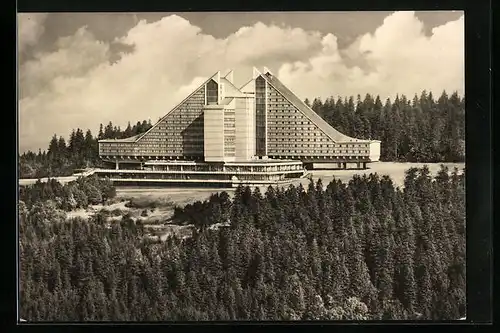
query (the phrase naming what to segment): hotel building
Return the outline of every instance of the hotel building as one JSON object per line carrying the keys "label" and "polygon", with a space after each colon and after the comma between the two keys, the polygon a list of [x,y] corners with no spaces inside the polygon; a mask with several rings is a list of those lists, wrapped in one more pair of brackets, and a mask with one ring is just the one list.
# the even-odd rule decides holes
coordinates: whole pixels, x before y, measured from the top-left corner
{"label": "hotel building", "polygon": [[171,183],[219,185],[224,186],[241,184],[273,184],[301,177],[316,163],[331,163],[339,169],[354,168],[366,168],[368,163],[378,161],[380,154],[380,140],[361,140],[344,135],[332,127],[309,107],[266,68],[262,72],[254,68],[252,79],[239,88],[234,85],[232,70],[223,77],[219,71],[197,88],[146,132],[126,139],[108,139],[99,141],[99,156],[113,168],[97,170],[97,174],[110,177],[114,182],[122,184],[150,184]]}

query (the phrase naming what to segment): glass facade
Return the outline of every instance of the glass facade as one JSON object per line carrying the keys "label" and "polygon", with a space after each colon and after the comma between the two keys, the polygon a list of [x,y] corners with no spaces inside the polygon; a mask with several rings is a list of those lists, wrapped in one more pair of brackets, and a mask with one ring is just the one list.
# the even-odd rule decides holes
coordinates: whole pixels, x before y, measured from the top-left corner
{"label": "glass facade", "polygon": [[266,124],[266,90],[267,83],[265,79],[260,76],[255,80],[255,101],[256,123],[256,156],[263,156],[267,155]]}
{"label": "glass facade", "polygon": [[236,153],[235,144],[235,136],[236,132],[235,123],[235,111],[226,109],[224,112],[224,156],[230,157],[234,157]]}
{"label": "glass facade", "polygon": [[304,156],[324,157],[339,156],[365,156],[369,155],[369,148],[368,143],[344,143],[340,144],[336,143],[319,128],[314,122],[309,119],[297,108],[291,103],[276,89],[272,86],[268,84],[267,89],[267,152],[270,157],[277,156],[295,156],[299,157]]}
{"label": "glass facade", "polygon": [[[256,109],[246,108],[252,114],[252,118],[239,118],[239,126],[250,126],[252,133],[243,131],[237,136],[235,109],[225,109],[221,105],[220,110],[223,114],[217,113],[217,127],[214,131],[221,156],[236,157],[236,147],[246,135],[253,145],[241,145],[237,147],[247,147],[249,153],[241,156],[250,158],[254,155],[275,158],[289,157],[293,159],[336,158],[340,160],[365,159],[370,156],[370,144],[366,141],[360,141],[347,137],[351,142],[341,142],[332,133],[333,129],[321,123],[299,104],[300,100],[283,86],[268,77],[258,76],[255,81],[255,100],[250,102]],[[156,124],[136,142],[130,141],[99,142],[99,155],[109,157],[118,156],[141,157],[148,159],[157,158],[198,160],[203,159],[205,154],[204,134],[211,138],[212,133],[205,133],[204,124],[204,112],[205,104],[217,104],[223,87],[213,80],[209,80],[206,85],[200,87]],[[218,112],[217,107],[210,111]],[[226,108],[231,104],[226,104]]]}
{"label": "glass facade", "polygon": [[290,178],[298,178],[305,172],[302,163],[298,162],[292,164],[288,163],[278,163],[269,165],[256,163],[255,165],[249,164],[230,164],[228,165],[207,163],[189,164],[184,165],[180,163],[165,164],[154,165],[154,163],[148,163],[148,170],[135,171],[127,170],[99,170],[99,175],[108,177],[115,180],[129,180],[133,179],[142,180],[231,180],[235,177],[239,180],[252,181],[275,181]]}
{"label": "glass facade", "polygon": [[163,119],[152,128],[141,138],[136,143],[122,142],[100,143],[100,154],[114,156],[126,155],[131,156],[155,156],[178,157],[194,158],[203,157],[204,149],[203,109],[205,102],[205,89],[203,85],[187,99],[173,110]]}
{"label": "glass facade", "polygon": [[218,84],[213,80],[211,80],[206,84],[207,88],[207,104],[210,105],[214,105],[218,103]]}

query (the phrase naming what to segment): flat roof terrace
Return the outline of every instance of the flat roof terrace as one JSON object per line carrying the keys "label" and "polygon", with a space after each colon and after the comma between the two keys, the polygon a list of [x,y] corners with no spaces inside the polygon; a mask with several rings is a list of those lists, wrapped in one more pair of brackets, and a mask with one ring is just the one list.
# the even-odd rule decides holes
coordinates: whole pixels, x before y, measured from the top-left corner
{"label": "flat roof terrace", "polygon": [[281,159],[255,159],[257,160],[239,161],[227,161],[215,162],[193,161],[167,160],[149,160],[143,163],[145,166],[160,165],[215,165],[217,164],[222,165],[222,164],[230,166],[242,166],[275,165],[286,165],[288,164],[293,165],[302,164],[301,160]]}
{"label": "flat roof terrace", "polygon": [[296,173],[304,170],[302,169],[283,170],[273,171],[242,171],[238,170],[226,171],[205,171],[183,170],[144,170],[106,169],[98,169],[95,173],[99,175],[104,174],[129,174],[133,175],[146,174],[151,175],[155,174],[159,175],[164,174],[188,174],[197,175],[195,174],[204,175],[214,175],[218,174],[223,175],[270,175],[281,174]]}

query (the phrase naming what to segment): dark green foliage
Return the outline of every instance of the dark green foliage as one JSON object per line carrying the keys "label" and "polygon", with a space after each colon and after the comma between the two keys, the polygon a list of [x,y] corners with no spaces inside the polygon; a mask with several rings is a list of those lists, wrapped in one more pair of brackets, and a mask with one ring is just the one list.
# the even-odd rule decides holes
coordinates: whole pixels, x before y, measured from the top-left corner
{"label": "dark green foliage", "polygon": [[114,216],[121,216],[123,215],[123,211],[121,209],[117,208],[115,209],[110,213]]}
{"label": "dark green foliage", "polygon": [[46,182],[37,181],[34,185],[20,187],[19,192],[19,200],[23,202],[29,208],[34,205],[48,201],[52,201],[56,208],[67,211],[77,208],[84,208],[91,204],[100,204],[115,197],[116,193],[111,181],[107,179],[102,179],[95,176],[89,177],[81,177],[76,180],[63,185],[54,179],[51,179]]}
{"label": "dark green foliage", "polygon": [[[403,96],[399,96],[393,101],[387,99],[384,106],[378,96],[374,98],[368,94],[363,99],[358,95],[355,102],[354,97],[334,100],[332,96],[323,102],[318,97],[313,100],[311,107],[333,127],[350,136],[363,139],[381,139],[381,161],[431,162],[452,162],[465,161],[465,100],[454,93],[449,97],[444,91],[436,102],[431,92],[423,91],[420,97],[415,96],[412,101]],[[75,169],[101,166],[98,154],[98,139],[120,139],[144,133],[152,127],[152,123],[144,120],[131,126],[130,122],[124,131],[110,122],[105,126],[100,123],[99,133],[95,139],[89,129],[84,133],[82,129],[72,130],[67,144],[63,137],[53,136],[49,143],[48,150],[36,153],[29,151],[19,156],[19,178],[39,178],[71,175]],[[309,99],[305,103],[309,105]]]}
{"label": "dark green foliage", "polygon": [[202,201],[197,201],[192,204],[189,204],[182,208],[180,207],[175,207],[174,210],[173,221],[178,224],[192,224],[199,229],[204,229],[209,226],[218,223],[227,223],[230,216],[231,208],[231,200],[226,192],[221,193],[216,193],[211,195],[208,200]]}
{"label": "dark green foliage", "polygon": [[101,123],[98,136],[95,139],[89,129],[84,134],[83,130],[79,128],[71,132],[68,143],[68,145],[63,137],[58,137],[55,133],[50,141],[47,152],[39,152],[38,155],[30,151],[24,153],[19,156],[19,178],[36,178],[66,176],[73,174],[74,170],[83,168],[96,167],[100,166],[100,162],[98,154],[98,140],[103,139],[119,139],[128,137],[143,133],[152,127],[151,123],[144,120],[131,127],[129,125],[125,131],[121,131],[119,127],[113,126],[111,122],[104,128]]}
{"label": "dark green foliage", "polygon": [[173,203],[167,198],[156,199],[146,198],[130,198],[126,204],[125,203],[125,207],[129,208],[133,208],[149,210],[153,211],[155,209],[161,207],[172,207]]}
{"label": "dark green foliage", "polygon": [[[177,209],[176,218],[197,225],[191,238],[181,239],[173,236],[162,242],[144,238],[142,228],[128,215],[108,226],[97,219],[68,219],[57,210],[53,200],[19,205],[20,227],[21,317],[30,320],[154,320],[295,320],[436,319],[449,320],[465,316],[465,208],[464,196],[465,176],[456,172],[446,176],[444,168],[433,180],[423,168],[408,171],[406,182],[410,187],[402,191],[394,187],[390,178],[376,175],[354,178],[347,184],[334,180],[324,190],[321,183],[309,185],[307,191],[303,187],[269,188],[265,194],[243,187],[237,188],[232,202],[225,192],[214,195],[208,200]],[[53,185],[50,189],[35,188],[41,193],[65,191]],[[214,229],[207,226],[230,221],[230,227]]]}
{"label": "dark green foliage", "polygon": [[404,96],[399,96],[393,101],[387,99],[384,107],[378,95],[375,99],[368,93],[363,100],[358,94],[356,101],[351,97],[345,100],[339,99],[335,102],[333,97],[326,99],[324,103],[318,98],[313,99],[312,109],[332,126],[341,132],[356,138],[381,140],[381,161],[427,162],[463,162],[465,158],[465,100],[454,93],[449,97],[444,91],[437,102],[433,98],[432,93],[423,91],[419,99],[416,95],[412,102]]}

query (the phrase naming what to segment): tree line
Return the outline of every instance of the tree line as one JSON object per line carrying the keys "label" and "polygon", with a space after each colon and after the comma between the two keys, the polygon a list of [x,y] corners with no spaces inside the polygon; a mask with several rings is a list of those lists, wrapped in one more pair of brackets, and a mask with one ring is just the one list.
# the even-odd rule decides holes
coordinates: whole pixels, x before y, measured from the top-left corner
{"label": "tree line", "polygon": [[37,178],[63,176],[68,176],[73,174],[74,170],[82,168],[96,167],[100,165],[100,161],[98,151],[98,140],[105,139],[119,139],[131,137],[145,132],[152,127],[151,121],[143,121],[131,126],[130,121],[124,131],[118,126],[114,126],[111,121],[105,127],[101,123],[98,134],[95,138],[89,128],[84,134],[83,130],[79,128],[71,132],[68,143],[62,136],[58,137],[55,133],[49,143],[47,151],[39,150],[38,154],[30,151],[24,153],[19,156],[19,170],[20,178]]}
{"label": "tree line", "polygon": [[[427,167],[408,169],[402,189],[395,187],[390,177],[374,174],[353,177],[347,184],[334,179],[325,188],[320,180],[307,186],[269,187],[264,194],[257,188],[237,187],[232,201],[225,195],[178,210],[176,218],[199,222],[191,237],[182,240],[172,235],[164,242],[145,239],[143,227],[128,216],[109,226],[98,218],[68,220],[57,214],[58,209],[20,204],[20,316],[29,321],[61,320],[66,321],[97,320],[132,321],[183,320],[336,320],[391,319],[418,319],[451,320],[465,315],[465,174],[456,169],[451,172],[444,167],[433,178]],[[222,222],[230,221],[229,227],[212,230],[207,224]],[[203,205],[205,216],[189,214],[196,205]]]}
{"label": "tree line", "polygon": [[[335,99],[331,97],[322,102],[318,97],[311,103],[306,99],[306,103],[332,126],[347,135],[363,139],[381,139],[381,160],[386,161],[419,162],[463,162],[465,158],[465,99],[459,97],[456,92],[449,97],[445,91],[436,101],[431,92],[423,91],[420,96],[409,100],[403,95],[396,97],[394,101],[387,99],[384,105],[379,96],[374,97],[368,94],[362,101],[361,96]],[[19,159],[20,178],[37,178],[51,176],[64,176],[71,175],[74,169],[99,166],[98,139],[119,139],[133,136],[145,132],[153,125],[145,120],[133,126],[129,124],[124,131],[110,122],[105,127],[101,124],[97,137],[93,137],[91,131],[87,129],[85,136],[82,129],[73,130],[70,135],[68,145],[63,137],[52,136],[47,152],[39,150],[38,154],[30,151],[22,154]]]}
{"label": "tree line", "polygon": [[200,230],[204,230],[208,227],[217,223],[227,223],[230,217],[231,205],[231,200],[227,192],[223,191],[223,192],[211,194],[207,200],[201,201],[197,201],[191,204],[186,204],[184,207],[174,206],[174,211],[172,219],[173,223],[182,225],[187,224],[193,225]]}
{"label": "tree line", "polygon": [[116,196],[116,190],[112,183],[109,179],[103,179],[94,175],[90,177],[80,177],[76,180],[63,185],[55,179],[50,179],[46,182],[41,182],[39,179],[35,184],[27,186],[21,186],[19,189],[19,200],[29,209],[35,205],[43,205],[50,201],[54,208],[66,211],[70,211],[77,208],[86,208],[89,204],[92,205],[102,204]]}
{"label": "tree line", "polygon": [[431,163],[448,162],[463,162],[465,158],[465,97],[460,98],[456,91],[450,96],[444,91],[436,101],[432,92],[423,91],[419,96],[415,95],[411,100],[403,95],[397,96],[394,101],[387,99],[383,104],[379,96],[375,97],[367,94],[363,100],[360,95],[343,99],[327,98],[324,102],[317,97],[311,104],[306,98],[305,102],[309,106],[333,127],[345,134],[356,138],[381,140],[381,160],[386,161],[419,162]]}

